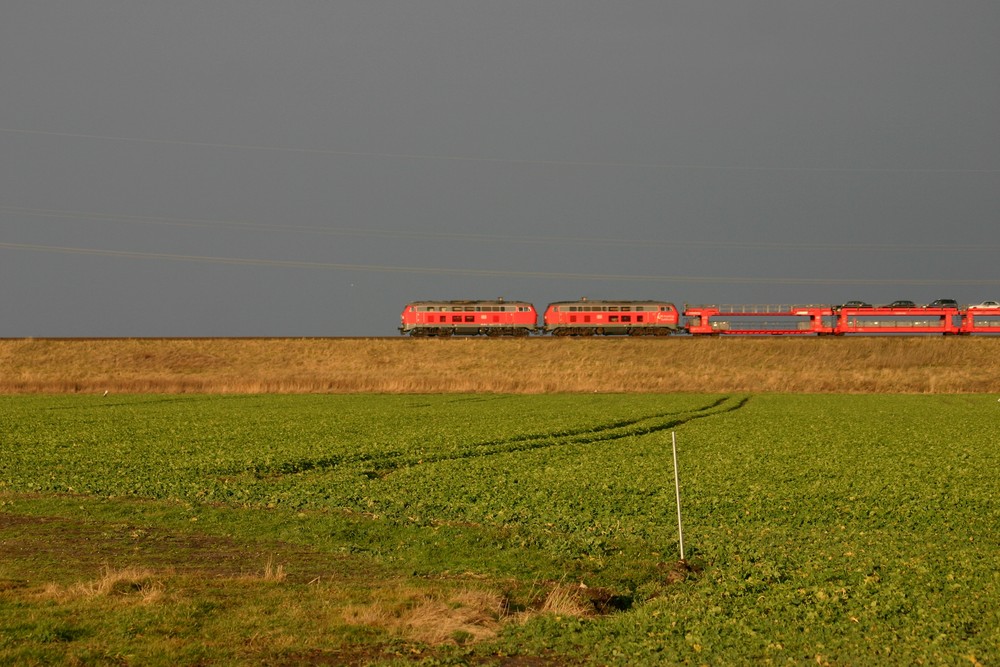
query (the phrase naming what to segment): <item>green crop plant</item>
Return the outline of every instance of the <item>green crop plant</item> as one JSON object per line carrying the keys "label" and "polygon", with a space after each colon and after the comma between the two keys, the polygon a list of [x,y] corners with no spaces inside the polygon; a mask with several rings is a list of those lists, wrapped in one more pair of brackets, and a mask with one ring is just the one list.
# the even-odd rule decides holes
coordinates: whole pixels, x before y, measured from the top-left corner
{"label": "green crop plant", "polygon": [[[509,655],[590,664],[745,664],[749,663],[910,664],[991,664],[1000,658],[1000,499],[997,397],[978,395],[588,395],[0,396],[0,662],[163,662],[175,648],[188,662],[299,661],[402,663],[411,656],[448,663],[498,661]],[[687,562],[679,563],[670,432],[677,435]],[[102,572],[142,573],[111,596],[70,594],[94,588]]]}

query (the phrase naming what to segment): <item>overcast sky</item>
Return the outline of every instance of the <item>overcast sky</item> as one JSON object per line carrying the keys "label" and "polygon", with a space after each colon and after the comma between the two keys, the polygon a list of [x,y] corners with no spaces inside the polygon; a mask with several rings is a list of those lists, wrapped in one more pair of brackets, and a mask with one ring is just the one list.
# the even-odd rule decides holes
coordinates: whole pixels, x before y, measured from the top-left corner
{"label": "overcast sky", "polygon": [[677,303],[830,303],[949,297],[968,303],[1000,297],[1000,1],[760,0],[162,0],[3,0],[0,17],[0,337],[125,336],[313,336],[396,335],[400,310],[410,300],[507,297],[544,304],[579,297],[671,300]]}

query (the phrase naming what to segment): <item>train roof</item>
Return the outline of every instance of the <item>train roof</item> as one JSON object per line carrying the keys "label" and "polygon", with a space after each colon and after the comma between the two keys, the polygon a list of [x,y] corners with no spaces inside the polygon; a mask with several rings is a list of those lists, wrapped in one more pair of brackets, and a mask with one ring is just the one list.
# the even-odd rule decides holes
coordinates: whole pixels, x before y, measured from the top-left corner
{"label": "train roof", "polygon": [[657,299],[639,300],[606,300],[582,298],[577,300],[552,302],[548,305],[627,305],[640,304],[675,305],[671,302]]}
{"label": "train roof", "polygon": [[479,305],[483,304],[496,305],[506,304],[525,305],[532,306],[530,302],[519,300],[509,300],[502,298],[495,299],[475,300],[426,300],[409,302],[407,306],[430,305]]}

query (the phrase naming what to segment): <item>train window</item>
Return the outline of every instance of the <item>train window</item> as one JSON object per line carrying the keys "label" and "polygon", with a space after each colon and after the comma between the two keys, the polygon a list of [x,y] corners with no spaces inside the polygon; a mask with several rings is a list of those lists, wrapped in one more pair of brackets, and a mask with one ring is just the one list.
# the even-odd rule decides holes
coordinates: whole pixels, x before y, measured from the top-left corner
{"label": "train window", "polygon": [[637,315],[636,320],[637,322],[642,323],[644,320],[644,316],[642,315]]}
{"label": "train window", "polygon": [[591,320],[591,316],[589,315],[584,315],[584,321],[585,323],[589,323]]}
{"label": "train window", "polygon": [[624,322],[631,322],[631,316],[629,315],[623,315],[621,319],[623,323]]}
{"label": "train window", "polygon": [[618,322],[619,320],[619,316],[615,315],[610,315],[608,319],[609,322]]}
{"label": "train window", "polygon": [[623,311],[630,311],[632,307],[628,306],[622,306],[621,309]]}
{"label": "train window", "polygon": [[465,318],[465,322],[470,323],[475,322],[475,316],[471,315],[466,315]]}
{"label": "train window", "polygon": [[615,312],[619,311],[619,307],[617,306],[609,306],[608,309],[609,311],[613,311]]}
{"label": "train window", "polygon": [[459,315],[453,315],[452,318],[452,322],[459,323],[457,322],[461,322],[461,316]]}
{"label": "train window", "polygon": [[571,315],[569,316],[569,320],[571,323],[575,323],[577,320],[577,316],[575,315]]}

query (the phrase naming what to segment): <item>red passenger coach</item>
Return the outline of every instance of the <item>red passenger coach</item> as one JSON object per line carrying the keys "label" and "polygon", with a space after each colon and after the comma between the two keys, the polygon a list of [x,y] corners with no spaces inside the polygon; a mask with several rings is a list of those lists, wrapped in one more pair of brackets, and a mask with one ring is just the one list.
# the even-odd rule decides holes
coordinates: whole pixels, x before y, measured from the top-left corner
{"label": "red passenger coach", "polygon": [[621,301],[589,300],[585,298],[578,301],[551,302],[545,311],[543,331],[558,336],[629,335],[634,336],[657,335],[669,335],[677,329],[679,324],[678,311],[672,303],[657,301]]}
{"label": "red passenger coach", "polygon": [[502,299],[483,301],[423,301],[410,303],[404,309],[401,315],[400,333],[418,337],[429,336],[476,335],[499,336],[527,336],[537,328],[537,311],[531,303],[516,301],[508,302]]}

